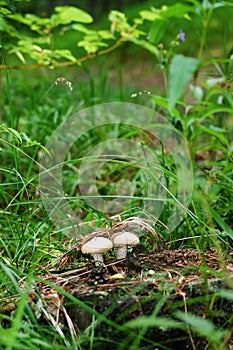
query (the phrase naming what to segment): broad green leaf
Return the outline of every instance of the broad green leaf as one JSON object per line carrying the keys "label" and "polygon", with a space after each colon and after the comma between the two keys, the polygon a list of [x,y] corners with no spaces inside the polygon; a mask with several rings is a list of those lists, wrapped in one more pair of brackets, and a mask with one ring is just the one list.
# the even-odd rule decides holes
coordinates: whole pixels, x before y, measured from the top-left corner
{"label": "broad green leaf", "polygon": [[181,96],[187,83],[192,77],[198,66],[199,62],[199,60],[194,58],[188,57],[186,57],[182,55],[177,55],[172,59],[169,72],[169,77],[168,82],[169,80],[168,91],[169,107],[171,110],[173,106],[174,107],[178,100]]}
{"label": "broad green leaf", "polygon": [[58,12],[59,22],[61,24],[68,24],[72,22],[88,23],[92,23],[93,21],[93,19],[89,14],[82,10],[76,7],[72,6],[57,6],[56,8],[55,6],[55,11]]}
{"label": "broad green leaf", "polygon": [[149,41],[154,44],[158,44],[163,36],[166,29],[169,23],[170,22],[166,19],[161,19],[163,20],[155,20],[152,25],[150,29],[150,37]]}

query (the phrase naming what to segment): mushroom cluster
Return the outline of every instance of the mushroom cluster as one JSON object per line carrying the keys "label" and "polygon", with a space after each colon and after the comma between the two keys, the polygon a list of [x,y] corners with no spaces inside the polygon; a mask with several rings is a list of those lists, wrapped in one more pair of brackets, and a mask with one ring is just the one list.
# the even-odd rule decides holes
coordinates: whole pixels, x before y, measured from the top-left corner
{"label": "mushroom cluster", "polygon": [[134,232],[135,228],[140,228],[142,232],[146,230],[153,233],[157,242],[158,238],[158,233],[144,220],[137,218],[132,217],[115,225],[112,229],[99,230],[95,231],[89,235],[82,243],[81,250],[83,254],[92,254],[94,258],[95,264],[97,266],[102,265],[104,262],[102,253],[109,251],[115,247],[118,247],[117,255],[116,256],[117,260],[126,258],[127,254],[127,248],[139,244],[140,242],[138,235]]}
{"label": "mushroom cluster", "polygon": [[93,234],[84,241],[82,245],[81,250],[83,254],[92,254],[94,259],[95,265],[98,266],[104,263],[103,256],[102,254],[110,250],[114,247],[118,247],[117,256],[116,255],[117,260],[126,258],[127,254],[127,247],[137,245],[140,241],[138,236],[133,232],[122,230],[117,230],[111,234],[110,239],[97,231],[94,237]]}

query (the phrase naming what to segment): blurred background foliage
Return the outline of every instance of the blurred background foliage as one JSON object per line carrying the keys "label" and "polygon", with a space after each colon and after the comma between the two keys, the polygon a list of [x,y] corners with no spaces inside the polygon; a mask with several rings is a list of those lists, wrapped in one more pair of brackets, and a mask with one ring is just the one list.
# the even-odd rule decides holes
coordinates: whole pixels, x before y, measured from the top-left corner
{"label": "blurred background foliage", "polygon": [[[53,11],[54,7],[59,6],[76,6],[89,13],[98,21],[102,18],[104,14],[108,13],[111,9],[122,10],[128,7],[138,5],[142,5],[149,2],[146,0],[136,0],[132,1],[122,0],[114,1],[116,0],[77,0],[55,0],[51,1],[43,0],[34,0],[20,1],[14,0],[12,1],[8,1],[8,6],[14,11],[20,11],[23,13],[31,12],[41,16],[42,15],[49,16]],[[161,3],[164,1],[160,1],[156,3]]]}
{"label": "blurred background foliage", "polygon": [[[183,220],[172,233],[165,231],[163,225],[154,224],[170,248],[192,247],[198,249],[204,261],[205,248],[214,247],[224,258],[232,248],[233,237],[232,224],[233,201],[232,196],[233,173],[232,164],[233,136],[232,131],[233,119],[233,20],[233,6],[222,1],[173,0],[115,1],[111,0],[49,1],[0,0],[0,21],[1,61],[0,80],[1,88],[0,111],[0,254],[11,275],[11,268],[18,272],[19,279],[30,271],[42,271],[73,243],[62,232],[58,231],[43,207],[39,190],[39,167],[42,154],[54,131],[62,122],[86,107],[113,101],[131,102],[150,107],[165,117],[184,139],[192,161],[194,184],[191,201]],[[129,39],[110,52],[89,56],[88,50],[77,45],[85,33],[74,30],[73,24],[57,26],[48,40],[47,31],[35,32],[28,26],[8,15],[6,22],[4,8],[9,9],[13,15],[22,20],[27,13],[34,14],[28,18],[43,23],[56,12],[55,19],[61,20],[62,12],[56,11],[56,6],[76,6],[93,16],[94,21],[84,22],[82,30],[105,30],[111,33],[113,20],[109,21],[109,10],[121,10],[121,14],[111,12],[111,16],[118,15],[126,29],[117,31],[117,22],[113,30],[117,40],[125,33]],[[95,128],[77,140],[67,154],[64,164],[64,187],[72,208],[86,225],[92,221],[96,227],[103,227],[109,219],[108,213],[100,212],[87,204],[79,191],[77,172],[80,162],[94,145],[105,140],[107,135],[129,139],[131,131],[123,123],[118,130],[110,126]],[[128,177],[134,183],[140,203],[131,202],[120,214],[124,217],[139,215],[141,202],[147,183],[143,167],[134,168],[128,163],[107,162],[97,175],[98,190],[102,197],[116,190],[119,180]],[[20,35],[43,41],[40,49],[38,42],[34,53],[47,49],[50,55],[54,48],[49,46],[47,40],[58,49],[68,49],[77,59],[87,55],[87,60],[81,64],[71,60],[72,66],[56,67],[51,63],[38,65],[37,60],[22,50],[15,56]],[[160,9],[165,4],[173,9],[177,4],[184,15],[189,5],[190,19],[182,15],[172,16],[160,27],[153,26],[153,21],[144,21],[142,27],[142,42],[138,41],[137,32],[130,37],[134,19],[139,17],[140,10],[150,16],[151,6]],[[158,158],[165,177],[167,189],[176,194],[177,186],[176,165],[169,153],[164,152],[163,145],[152,144],[144,134],[145,142]],[[165,225],[178,201],[168,199],[159,218]],[[17,283],[5,282],[5,273],[1,279],[1,288],[5,297],[18,291]],[[6,349],[32,349],[36,347],[8,346],[10,332],[6,335]],[[18,332],[24,323],[18,318],[12,334]],[[11,35],[11,25],[16,31],[16,36]],[[68,57],[58,57],[57,61],[62,62]],[[180,33],[185,34],[185,41],[181,40]],[[4,31],[5,23],[9,24],[8,31]],[[49,340],[52,347],[57,343]],[[136,138],[142,135],[132,133]],[[25,40],[24,51],[28,48]],[[34,69],[28,67],[33,62]],[[25,53],[25,64],[22,57]],[[72,232],[76,239],[76,231]]]}

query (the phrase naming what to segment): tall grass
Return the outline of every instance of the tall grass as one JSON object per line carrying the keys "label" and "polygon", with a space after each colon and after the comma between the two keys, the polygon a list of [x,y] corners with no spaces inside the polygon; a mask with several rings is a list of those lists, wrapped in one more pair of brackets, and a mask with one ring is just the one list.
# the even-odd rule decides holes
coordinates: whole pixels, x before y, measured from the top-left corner
{"label": "tall grass", "polygon": [[[124,324],[112,321],[107,317],[110,309],[103,315],[95,311],[94,307],[87,305],[54,284],[44,281],[74,304],[92,314],[92,323],[89,329],[72,336],[70,326],[68,335],[51,320],[43,325],[39,322],[36,313],[29,301],[33,297],[32,289],[42,282],[38,276],[46,274],[55,260],[73,244],[62,231],[58,231],[47,215],[42,203],[39,190],[39,167],[42,153],[47,151],[45,147],[53,131],[65,120],[85,107],[112,101],[127,101],[135,91],[133,83],[129,90],[125,88],[121,67],[116,71],[117,83],[112,83],[111,74],[104,69],[104,59],[100,58],[97,67],[86,65],[84,69],[57,72],[41,70],[38,74],[4,71],[2,95],[0,134],[0,244],[1,260],[0,283],[1,287],[0,302],[1,321],[0,332],[0,344],[3,349],[58,349],[95,349],[96,344],[108,344],[116,349],[172,349],[169,345],[154,342],[147,338],[147,331],[154,327],[162,329],[180,329],[187,332],[195,349],[192,339],[193,335],[203,336],[207,342],[206,348],[226,350],[228,340],[231,336],[232,316],[226,322],[225,326],[217,330],[213,321],[192,315],[185,309],[167,319],[159,314],[168,297],[159,295],[159,300],[150,316],[137,318]],[[77,169],[89,150],[105,140],[107,135],[129,139],[140,140],[159,161],[159,169],[165,176],[161,182],[155,170],[146,164],[136,164],[136,159],[114,159],[104,164],[96,175],[97,188],[102,197],[108,200],[116,196],[117,184],[120,180],[130,180],[134,185],[134,196],[123,208],[121,214],[122,218],[141,215],[147,184],[145,174],[153,179],[154,190],[161,194],[161,185],[166,191],[163,210],[159,218],[163,224],[157,224],[156,228],[170,248],[190,247],[198,250],[203,259],[203,277],[208,280],[208,269],[205,265],[205,249],[210,246],[216,250],[223,270],[232,247],[232,211],[233,207],[232,194],[233,173],[232,164],[232,122],[233,108],[232,85],[232,47],[228,47],[227,30],[225,32],[221,58],[215,59],[210,49],[205,50],[208,32],[202,33],[198,56],[202,61],[196,78],[180,98],[176,105],[170,106],[166,96],[157,96],[151,87],[141,87],[152,91],[151,95],[137,96],[137,102],[141,104],[142,98],[170,122],[185,141],[192,163],[194,175],[194,186],[191,202],[181,222],[171,234],[164,229],[177,201],[173,194],[177,192],[178,180],[174,159],[168,155],[161,144],[156,148],[147,135],[121,124],[117,130],[109,126],[94,129],[74,143],[62,165],[65,179],[64,187],[70,207],[82,218],[84,227],[91,222],[98,228],[112,222],[107,214],[88,204],[78,191]],[[104,336],[94,334],[101,321],[107,323],[110,328],[124,336],[123,340],[111,339],[111,334]],[[232,303],[232,291],[220,290],[214,296]],[[101,162],[102,158],[91,157],[89,162]],[[151,250],[151,245],[144,239],[146,247]],[[2,48],[3,64],[6,59]],[[56,80],[65,76],[65,80]],[[7,303],[9,309],[3,309]],[[72,90],[68,83],[72,82]]]}

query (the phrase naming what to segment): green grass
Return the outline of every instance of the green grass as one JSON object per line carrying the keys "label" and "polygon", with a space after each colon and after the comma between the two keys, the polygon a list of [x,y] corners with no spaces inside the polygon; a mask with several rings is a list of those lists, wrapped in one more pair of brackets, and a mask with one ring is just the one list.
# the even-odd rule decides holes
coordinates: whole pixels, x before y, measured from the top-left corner
{"label": "green grass", "polygon": [[[177,313],[174,320],[157,316],[166,298],[162,297],[151,315],[142,319],[138,318],[125,324],[106,320],[106,315],[99,314],[89,305],[85,304],[57,286],[52,286],[76,305],[81,307],[92,315],[93,321],[91,327],[73,338],[54,326],[52,322],[44,325],[40,323],[28,303],[32,285],[36,286],[61,254],[74,243],[73,235],[78,233],[74,223],[69,223],[70,242],[66,234],[67,228],[59,230],[50,219],[41,200],[39,182],[39,169],[42,155],[52,134],[61,123],[89,106],[113,101],[132,102],[149,106],[163,115],[185,142],[192,163],[194,184],[190,202],[178,226],[171,232],[164,230],[164,225],[154,225],[171,249],[184,246],[198,249],[201,255],[207,247],[216,248],[223,267],[233,244],[232,215],[233,206],[232,195],[233,173],[232,161],[233,139],[232,130],[233,118],[232,73],[232,43],[229,39],[233,33],[232,21],[224,24],[225,18],[231,18],[228,8],[216,9],[210,22],[203,48],[200,43],[203,38],[200,21],[196,16],[192,22],[178,20],[170,25],[164,42],[167,46],[175,31],[181,27],[186,33],[186,41],[177,53],[200,58],[201,63],[192,82],[192,88],[187,87],[170,109],[166,93],[166,78],[169,85],[173,79],[165,69],[165,81],[155,58],[131,45],[110,54],[86,63],[83,67],[22,71],[3,71],[1,76],[0,169],[0,249],[1,257],[0,284],[1,288],[0,301],[1,318],[0,333],[0,347],[7,350],[20,349],[95,349],[96,344],[108,343],[115,349],[139,349],[148,348],[171,349],[167,345],[153,344],[145,335],[147,330],[154,326],[185,329],[187,333],[202,335],[211,343],[211,349],[227,349],[226,340],[233,322],[231,317],[223,329],[215,329],[214,322],[186,313]],[[182,207],[182,202],[176,196],[179,186],[177,163],[164,146],[137,128],[128,127],[122,123],[116,127],[109,125],[94,128],[74,142],[63,161],[63,186],[70,208],[82,219],[84,229],[91,222],[96,227],[101,227],[111,221],[109,213],[100,210],[86,201],[79,189],[78,171],[82,160],[97,165],[95,183],[99,194],[108,201],[117,195],[119,181],[128,180],[133,184],[134,196],[123,206],[120,213],[123,218],[145,214],[153,220],[152,214],[143,210],[148,188],[148,176],[154,191],[163,197],[164,203],[163,210],[158,215],[161,222],[166,226],[175,207]],[[153,160],[152,166],[146,162],[140,162],[138,157],[131,154],[131,159],[112,159],[101,164],[102,158],[94,155],[87,158],[88,152],[105,141],[107,137],[141,142],[142,152],[149,152]],[[96,325],[102,321],[106,321],[111,329],[126,336],[123,342],[112,340],[110,335],[103,339],[95,336]],[[151,68],[150,74],[159,75],[161,84],[158,89],[151,81],[143,80],[142,58],[147,58]],[[16,304],[16,311],[3,313],[4,297]],[[218,291],[219,296],[232,301],[232,291]],[[139,11],[139,5],[126,10],[127,17],[132,17]],[[136,81],[133,70],[137,66],[142,80]],[[86,185],[90,188],[94,180],[86,178]],[[144,237],[146,248],[152,248]],[[152,94],[138,92],[149,89]],[[136,92],[137,96],[133,100],[130,95]],[[208,273],[203,265],[204,275]],[[213,81],[217,77],[223,81]],[[157,216],[156,207],[153,214]],[[122,182],[121,189],[125,194]],[[231,290],[233,285],[228,281]]]}

